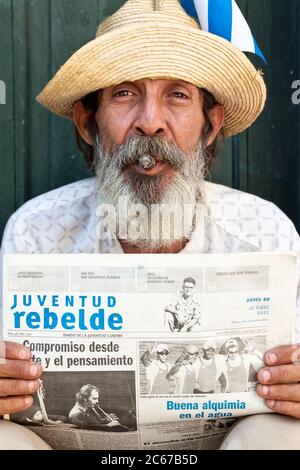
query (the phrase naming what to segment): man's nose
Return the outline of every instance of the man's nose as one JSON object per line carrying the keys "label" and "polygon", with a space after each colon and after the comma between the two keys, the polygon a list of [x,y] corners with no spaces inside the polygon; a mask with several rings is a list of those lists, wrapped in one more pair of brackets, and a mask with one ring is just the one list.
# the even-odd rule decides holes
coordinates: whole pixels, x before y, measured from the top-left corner
{"label": "man's nose", "polygon": [[144,136],[151,136],[164,135],[166,132],[166,122],[164,114],[163,106],[160,100],[154,97],[145,97],[141,102],[139,106],[138,113],[134,125],[134,130],[136,134]]}

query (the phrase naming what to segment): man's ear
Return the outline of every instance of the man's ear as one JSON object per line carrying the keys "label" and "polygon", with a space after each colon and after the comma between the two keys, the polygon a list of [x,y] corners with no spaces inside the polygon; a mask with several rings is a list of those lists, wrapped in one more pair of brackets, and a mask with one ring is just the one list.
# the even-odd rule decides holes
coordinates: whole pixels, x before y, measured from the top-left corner
{"label": "man's ear", "polygon": [[74,123],[82,139],[88,144],[92,146],[94,145],[94,140],[92,135],[91,135],[89,123],[90,120],[91,110],[86,110],[81,101],[79,101],[75,103],[73,111],[73,117]]}
{"label": "man's ear", "polygon": [[209,118],[212,128],[207,144],[208,146],[212,144],[216,138],[224,124],[225,115],[224,108],[220,104],[216,104],[208,113]]}

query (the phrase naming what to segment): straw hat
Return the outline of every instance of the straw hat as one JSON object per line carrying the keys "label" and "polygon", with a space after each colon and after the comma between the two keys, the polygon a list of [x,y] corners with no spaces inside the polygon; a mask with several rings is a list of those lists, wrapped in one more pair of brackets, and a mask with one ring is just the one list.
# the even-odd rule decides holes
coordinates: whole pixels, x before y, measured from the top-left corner
{"label": "straw hat", "polygon": [[251,125],[262,111],[266,97],[266,88],[260,72],[255,69],[244,53],[227,41],[215,35],[202,31],[198,23],[188,15],[177,0],[159,0],[159,10],[155,10],[156,0],[128,0],[115,14],[105,20],[98,28],[96,38],[77,51],[62,67],[37,98],[40,103],[56,114],[66,117],[72,118],[73,104],[91,92],[127,81],[135,81],[141,79],[181,79],[209,91],[225,109],[224,135],[229,136],[239,133]]}

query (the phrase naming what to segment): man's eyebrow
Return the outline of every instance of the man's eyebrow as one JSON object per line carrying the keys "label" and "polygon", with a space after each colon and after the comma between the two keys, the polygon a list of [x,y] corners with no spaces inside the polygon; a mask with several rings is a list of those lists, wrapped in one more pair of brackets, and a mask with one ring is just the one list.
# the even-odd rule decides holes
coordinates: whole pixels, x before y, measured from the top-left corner
{"label": "man's eyebrow", "polygon": [[126,81],[124,82],[123,82],[119,84],[113,86],[112,88],[114,89],[120,86],[132,86],[136,87],[137,86],[134,82]]}
{"label": "man's eyebrow", "polygon": [[194,87],[194,85],[183,80],[177,79],[176,80],[172,80],[170,84],[170,86],[183,86],[188,88],[193,87]]}

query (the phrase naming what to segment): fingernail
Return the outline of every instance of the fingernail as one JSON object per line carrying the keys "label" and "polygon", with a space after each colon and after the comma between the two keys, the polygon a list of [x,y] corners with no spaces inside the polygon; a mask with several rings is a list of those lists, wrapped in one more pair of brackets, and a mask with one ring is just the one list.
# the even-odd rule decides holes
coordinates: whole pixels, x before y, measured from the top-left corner
{"label": "fingernail", "polygon": [[272,353],[268,353],[268,362],[269,362],[273,364],[275,364],[277,362],[278,358],[276,353],[270,352]]}
{"label": "fingernail", "polygon": [[271,379],[271,375],[270,371],[266,370],[264,370],[262,376],[263,376],[263,380],[266,381],[270,381]]}
{"label": "fingernail", "polygon": [[28,391],[31,392],[35,392],[37,388],[37,382],[28,382]]}
{"label": "fingernail", "polygon": [[28,357],[28,351],[24,349],[23,348],[20,352],[19,350],[18,357],[21,360],[26,360]]}
{"label": "fingernail", "polygon": [[299,346],[296,351],[296,355],[295,353],[296,357],[296,360],[300,360],[300,351]]}
{"label": "fingernail", "polygon": [[24,398],[25,404],[27,406],[33,405],[32,404],[33,402],[33,398],[30,396],[28,396]]}
{"label": "fingernail", "polygon": [[264,395],[268,395],[269,393],[269,387],[267,386],[263,386],[262,389],[262,394]]}
{"label": "fingernail", "polygon": [[291,362],[298,365],[300,361],[300,351],[298,345],[292,355]]}
{"label": "fingernail", "polygon": [[274,407],[276,402],[273,400],[268,400],[266,403],[268,407],[273,408]]}
{"label": "fingernail", "polygon": [[38,366],[34,365],[30,366],[29,372],[31,376],[36,376],[38,372]]}

